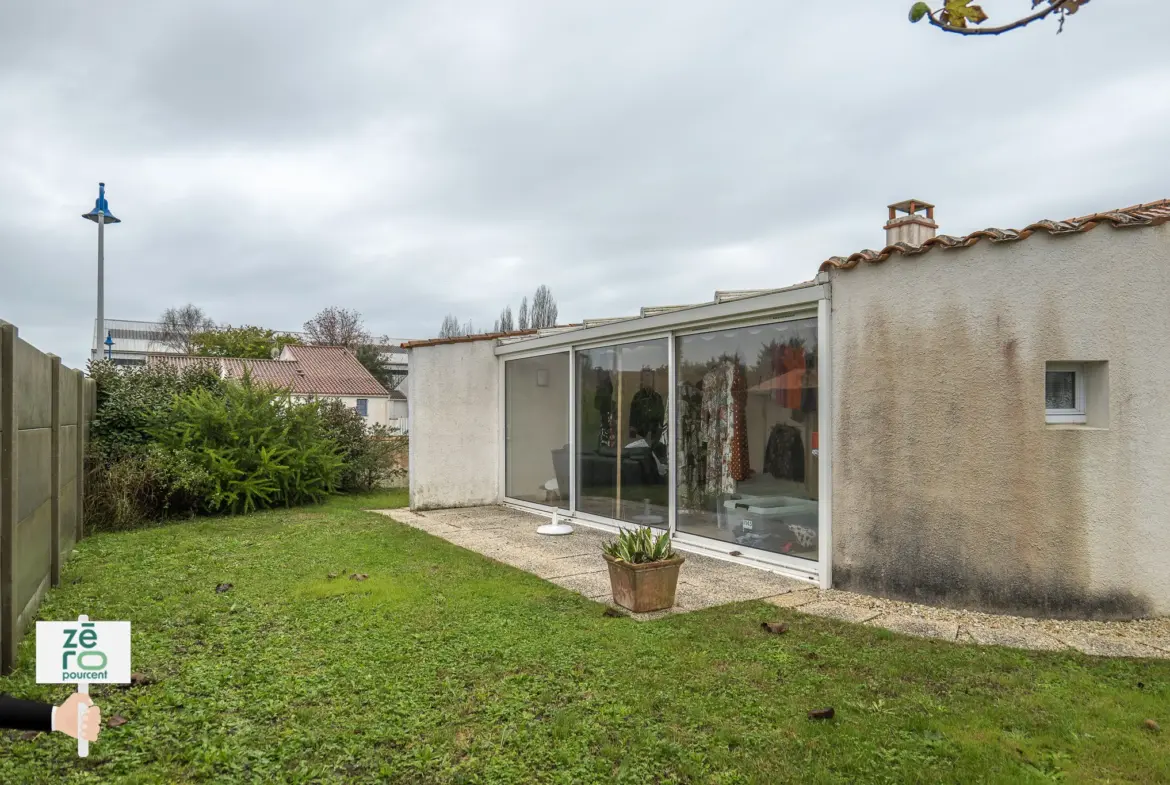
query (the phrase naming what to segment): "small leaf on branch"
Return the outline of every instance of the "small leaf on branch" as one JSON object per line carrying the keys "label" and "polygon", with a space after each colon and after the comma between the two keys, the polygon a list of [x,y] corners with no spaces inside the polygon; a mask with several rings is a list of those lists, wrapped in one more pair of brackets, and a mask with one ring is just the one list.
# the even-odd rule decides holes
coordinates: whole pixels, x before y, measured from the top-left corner
{"label": "small leaf on branch", "polygon": [[946,25],[957,28],[965,28],[968,21],[976,25],[981,23],[988,18],[980,6],[971,4],[974,0],[947,0],[945,6],[940,15],[940,20]]}
{"label": "small leaf on branch", "polygon": [[917,2],[911,7],[909,14],[909,21],[913,23],[917,23],[931,11],[926,2]]}

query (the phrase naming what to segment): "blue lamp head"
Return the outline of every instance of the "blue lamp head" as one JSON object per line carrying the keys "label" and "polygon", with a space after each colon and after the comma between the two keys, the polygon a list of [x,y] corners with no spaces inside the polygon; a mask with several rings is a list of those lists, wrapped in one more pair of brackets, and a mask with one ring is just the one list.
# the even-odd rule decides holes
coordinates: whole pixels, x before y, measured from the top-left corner
{"label": "blue lamp head", "polygon": [[112,334],[108,333],[104,343],[107,347],[111,347],[115,344],[112,338]]}
{"label": "blue lamp head", "polygon": [[104,224],[113,224],[120,223],[120,219],[113,216],[111,212],[107,201],[105,197],[105,188],[104,183],[99,183],[99,196],[95,203],[93,210],[81,216],[97,223],[99,220],[99,215],[104,215]]}

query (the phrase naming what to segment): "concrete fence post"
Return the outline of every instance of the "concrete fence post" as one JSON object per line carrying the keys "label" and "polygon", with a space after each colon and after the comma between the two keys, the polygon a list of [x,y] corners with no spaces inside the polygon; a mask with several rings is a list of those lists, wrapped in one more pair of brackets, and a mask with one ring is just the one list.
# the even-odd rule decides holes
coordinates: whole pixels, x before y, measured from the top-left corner
{"label": "concrete fence post", "polygon": [[84,536],[86,465],[86,456],[90,439],[90,423],[96,411],[96,382],[79,372],[77,456],[77,483],[78,501],[75,542],[80,542]]}
{"label": "concrete fence post", "polygon": [[61,473],[61,445],[60,441],[61,421],[61,358],[52,354],[47,354],[50,361],[51,417],[51,468],[50,472],[51,530],[50,586],[55,587],[59,585],[61,565],[60,550],[61,520],[60,497]]}
{"label": "concrete fence post", "polygon": [[15,399],[15,359],[18,330],[14,325],[0,321],[0,674],[7,674],[15,664],[17,635],[15,626],[17,616],[15,582],[15,530],[18,507],[17,447],[18,443],[17,403]]}

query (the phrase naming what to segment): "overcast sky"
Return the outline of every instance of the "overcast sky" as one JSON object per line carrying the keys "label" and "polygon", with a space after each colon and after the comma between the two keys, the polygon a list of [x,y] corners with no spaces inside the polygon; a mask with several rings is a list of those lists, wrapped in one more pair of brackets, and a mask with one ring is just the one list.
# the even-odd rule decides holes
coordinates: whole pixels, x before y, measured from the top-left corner
{"label": "overcast sky", "polygon": [[[1166,54],[1170,1],[1098,0],[1069,21],[1060,37],[1049,22],[997,38],[960,38],[906,22],[910,0],[839,0],[833,4],[723,0],[329,2],[204,0],[199,3],[8,1],[0,15],[0,318],[17,323],[24,338],[76,365],[87,359],[95,308],[96,227],[78,216],[92,207],[100,180],[121,223],[107,231],[106,316],[153,320],[167,307],[194,301],[218,321],[294,330],[323,306],[358,308],[373,331],[399,338],[432,337],[446,312],[488,328],[501,308],[547,282],[559,302],[561,322],[634,313],[639,306],[703,301],[719,289],[777,287],[809,279],[825,257],[882,245],[885,204],[912,197],[935,202],[941,231],[952,234],[1091,212],[1170,196],[1170,58]],[[1030,6],[1027,0],[984,0],[994,20]]]}

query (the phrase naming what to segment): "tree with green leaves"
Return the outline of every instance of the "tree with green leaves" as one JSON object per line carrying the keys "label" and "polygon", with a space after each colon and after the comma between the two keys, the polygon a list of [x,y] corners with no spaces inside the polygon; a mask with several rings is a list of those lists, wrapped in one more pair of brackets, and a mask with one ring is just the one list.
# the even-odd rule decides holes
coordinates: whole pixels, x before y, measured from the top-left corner
{"label": "tree with green leaves", "polygon": [[371,344],[365,344],[358,347],[355,353],[358,360],[382,386],[389,390],[394,388],[399,380],[396,380],[390,366],[389,360],[378,346]]}
{"label": "tree with green leaves", "polygon": [[228,325],[214,330],[198,333],[192,336],[193,353],[202,356],[259,359],[272,359],[280,353],[284,346],[301,344],[300,339],[295,336],[278,333],[269,329],[251,325],[236,327]]}
{"label": "tree with green leaves", "polygon": [[1009,23],[997,26],[978,27],[990,18],[974,0],[943,0],[942,6],[933,9],[926,1],[913,3],[909,16],[910,21],[916,23],[925,19],[933,26],[947,32],[962,35],[997,35],[1024,27],[1053,15],[1059,16],[1058,34],[1062,31],[1066,17],[1076,13],[1081,6],[1087,5],[1090,0],[1031,0],[1032,12]]}
{"label": "tree with green leaves", "polygon": [[344,466],[340,449],[327,430],[320,401],[294,402],[289,391],[253,381],[247,372],[242,379],[226,383],[216,393],[200,387],[174,399],[169,409],[157,415],[150,434],[164,451],[182,457],[206,473],[208,489],[202,501],[204,511],[245,513],[264,508],[318,502],[337,489]]}

